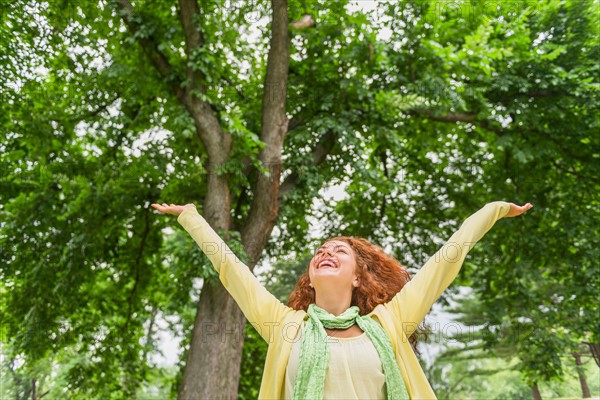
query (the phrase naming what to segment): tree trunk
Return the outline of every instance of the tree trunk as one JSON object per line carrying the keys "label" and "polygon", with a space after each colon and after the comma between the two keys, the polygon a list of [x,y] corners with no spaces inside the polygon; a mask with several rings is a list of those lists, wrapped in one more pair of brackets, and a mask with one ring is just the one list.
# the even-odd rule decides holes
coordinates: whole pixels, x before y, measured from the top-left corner
{"label": "tree trunk", "polygon": [[[252,190],[252,203],[247,217],[240,230],[243,245],[250,259],[247,266],[253,270],[269,238],[279,213],[281,161],[281,154],[289,123],[285,110],[289,61],[289,42],[287,6],[287,0],[272,0],[272,13],[271,36],[263,96],[262,119],[260,139],[265,145],[258,156],[263,166],[268,168],[269,174],[260,173]],[[204,284],[199,301],[184,372],[178,395],[179,400],[195,400],[221,398],[236,398],[239,378],[244,334],[245,318],[237,305],[219,282],[217,285]],[[186,71],[187,84],[179,77],[153,35],[139,35],[137,40],[152,63],[194,120],[197,136],[203,144],[208,156],[207,178],[208,187],[202,210],[205,219],[213,229],[231,229],[231,194],[228,182],[228,175],[215,175],[215,169],[227,161],[232,143],[232,136],[222,128],[212,106],[200,97],[197,93],[206,93],[205,76],[188,64]],[[185,37],[188,62],[194,50],[205,45],[204,36],[197,21],[201,16],[202,11],[197,0],[179,0],[179,14]],[[128,0],[117,0],[117,5],[123,20],[132,33],[137,34],[139,29],[139,20],[133,17],[135,10]],[[288,190],[295,185],[291,181],[287,186]],[[321,161],[319,157],[315,157],[315,161]]]}
{"label": "tree trunk", "polygon": [[542,398],[536,381],[535,383],[533,383],[531,387],[532,393],[534,400],[542,400]]}
{"label": "tree trunk", "polygon": [[227,399],[236,399],[237,395],[245,325],[245,318],[237,305],[221,284],[215,285],[208,285],[203,286],[198,308],[182,383],[180,387],[178,399],[183,400],[210,399],[218,398]]}
{"label": "tree trunk", "polygon": [[[272,0],[273,15],[272,22],[272,31],[263,98],[261,140],[265,145],[259,156],[262,165],[268,168],[269,174],[259,173],[253,189],[253,199],[250,210],[241,230],[242,244],[250,259],[248,267],[253,270],[267,242],[277,219],[281,165],[281,154],[288,124],[285,108],[289,62],[289,45],[287,4],[286,0]],[[246,320],[238,306],[220,283],[216,285],[204,285],[199,301],[183,378],[178,395],[178,400],[193,400],[221,398],[236,399],[237,394]],[[230,192],[226,175],[217,176],[212,169],[226,161],[231,147],[231,136],[221,130],[208,105],[199,103],[193,99],[186,99],[185,105],[195,121],[198,134],[205,146],[209,157],[208,188],[202,211],[206,220],[215,229],[231,229],[231,203]],[[188,9],[197,12],[188,2],[180,0],[181,10]],[[189,38],[193,37],[192,24],[186,23]],[[190,17],[186,14],[182,14],[183,21]]]}
{"label": "tree trunk", "polygon": [[[198,305],[183,377],[178,394],[178,400],[190,400],[214,398],[236,399],[239,376],[239,368],[243,343],[243,327],[245,323],[242,312],[220,282],[215,284],[204,283]],[[188,97],[186,105],[195,122],[198,133],[204,144],[208,154],[207,177],[207,192],[202,209],[203,216],[213,229],[230,229],[231,221],[231,195],[227,180],[228,175],[217,175],[214,169],[226,162],[232,143],[231,135],[223,131],[207,105]]]}
{"label": "tree trunk", "polygon": [[578,374],[581,387],[582,391],[582,398],[591,398],[591,394],[587,382],[581,360],[580,354],[576,352],[572,353],[572,354],[575,359],[576,369]]}

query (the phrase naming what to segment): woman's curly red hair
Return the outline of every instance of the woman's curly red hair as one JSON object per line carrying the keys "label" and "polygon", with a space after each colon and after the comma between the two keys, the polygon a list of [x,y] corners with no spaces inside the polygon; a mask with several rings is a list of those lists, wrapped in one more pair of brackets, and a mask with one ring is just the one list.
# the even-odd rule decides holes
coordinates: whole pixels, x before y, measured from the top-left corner
{"label": "woman's curly red hair", "polygon": [[[381,247],[372,243],[366,239],[347,236],[338,236],[327,239],[324,243],[334,240],[342,241],[348,244],[354,252],[356,260],[356,272],[360,285],[353,289],[351,304],[359,307],[360,315],[365,315],[371,312],[377,305],[389,302],[404,286],[412,278],[405,267],[393,257],[385,253]],[[297,310],[308,310],[308,306],[315,302],[315,289],[309,286],[310,281],[308,270],[300,277],[288,300],[288,306]],[[416,347],[419,334],[427,338],[427,331],[420,327],[409,339],[414,351],[420,354]]]}

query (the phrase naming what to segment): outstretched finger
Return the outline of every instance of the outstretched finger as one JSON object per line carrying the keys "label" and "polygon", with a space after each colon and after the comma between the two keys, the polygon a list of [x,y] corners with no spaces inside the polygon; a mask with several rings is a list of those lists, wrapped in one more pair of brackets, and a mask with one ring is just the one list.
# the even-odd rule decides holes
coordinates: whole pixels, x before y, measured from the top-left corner
{"label": "outstretched finger", "polygon": [[154,203],[153,205],[152,203],[152,207],[153,207],[159,211],[162,212],[164,212],[164,207],[158,204]]}
{"label": "outstretched finger", "polygon": [[532,203],[528,203],[524,205],[519,207],[519,215],[521,215],[527,212],[527,211],[533,207],[531,204]]}

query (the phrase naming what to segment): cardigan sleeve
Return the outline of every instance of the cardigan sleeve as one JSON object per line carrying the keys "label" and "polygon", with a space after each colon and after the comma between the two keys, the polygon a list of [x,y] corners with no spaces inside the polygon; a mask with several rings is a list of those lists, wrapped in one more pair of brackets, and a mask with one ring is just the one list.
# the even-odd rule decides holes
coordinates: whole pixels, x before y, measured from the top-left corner
{"label": "cardigan sleeve", "polygon": [[467,254],[473,247],[492,227],[497,221],[507,215],[510,209],[510,204],[503,201],[489,202],[482,208],[467,218],[460,227],[449,239],[425,264],[388,304],[388,308],[394,316],[402,322],[404,332],[408,338],[417,328],[434,303],[455,278],[463,264]]}
{"label": "cardigan sleeve", "polygon": [[271,343],[273,336],[285,314],[294,310],[282,303],[264,287],[250,270],[229,248],[223,240],[212,228],[208,223],[198,212],[195,208],[187,208],[178,216],[177,220],[196,242],[209,259],[219,275],[219,279],[238,305],[248,320],[267,343]]}

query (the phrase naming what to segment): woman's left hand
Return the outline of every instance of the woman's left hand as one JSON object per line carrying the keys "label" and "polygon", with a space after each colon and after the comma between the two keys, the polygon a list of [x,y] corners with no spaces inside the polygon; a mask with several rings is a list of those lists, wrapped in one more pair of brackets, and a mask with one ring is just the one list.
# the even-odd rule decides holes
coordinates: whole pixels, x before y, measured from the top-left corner
{"label": "woman's left hand", "polygon": [[510,209],[508,213],[505,217],[515,217],[520,215],[524,213],[533,207],[532,203],[528,203],[522,206],[519,206],[513,203],[509,203],[510,205]]}

